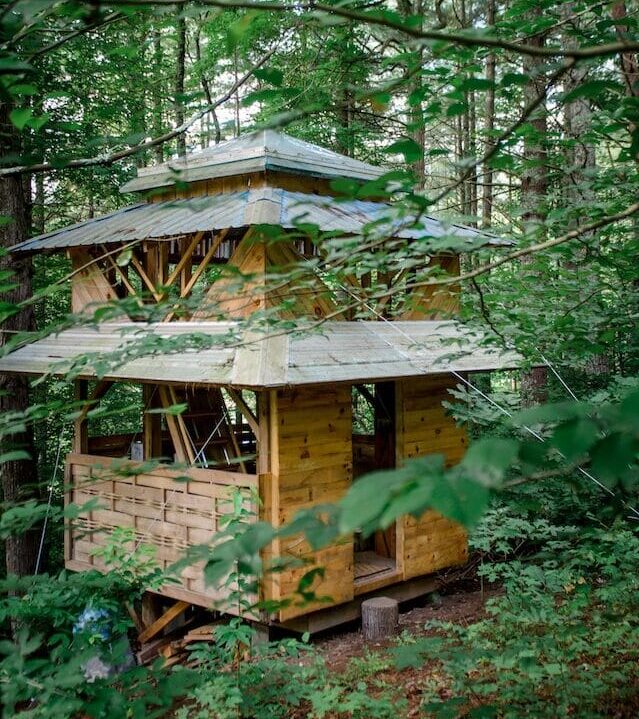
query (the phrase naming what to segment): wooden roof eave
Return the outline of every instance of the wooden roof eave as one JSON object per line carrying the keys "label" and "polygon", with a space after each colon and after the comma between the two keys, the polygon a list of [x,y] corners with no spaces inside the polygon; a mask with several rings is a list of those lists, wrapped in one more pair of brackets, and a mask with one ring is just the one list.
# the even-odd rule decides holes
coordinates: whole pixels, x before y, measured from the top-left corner
{"label": "wooden roof eave", "polygon": [[[321,334],[294,335],[281,333],[244,335],[240,344],[215,344],[203,349],[193,346],[171,352],[138,354],[126,346],[126,339],[134,337],[131,332],[160,332],[166,337],[193,333],[223,336],[233,323],[199,322],[166,323],[161,326],[142,327],[134,323],[111,324],[97,329],[68,330],[25,346],[0,359],[0,372],[39,375],[66,376],[72,369],[78,378],[95,379],[99,373],[88,366],[73,366],[80,356],[94,354],[100,361],[100,378],[116,381],[261,389],[340,383],[360,383],[456,372],[487,371],[516,368],[522,359],[513,353],[505,353],[483,347],[467,335],[462,326],[455,322],[421,321],[389,323],[332,321],[324,324]],[[104,363],[112,356],[116,360],[126,352],[133,358],[111,368]],[[391,324],[397,324],[401,332],[394,332]]]}

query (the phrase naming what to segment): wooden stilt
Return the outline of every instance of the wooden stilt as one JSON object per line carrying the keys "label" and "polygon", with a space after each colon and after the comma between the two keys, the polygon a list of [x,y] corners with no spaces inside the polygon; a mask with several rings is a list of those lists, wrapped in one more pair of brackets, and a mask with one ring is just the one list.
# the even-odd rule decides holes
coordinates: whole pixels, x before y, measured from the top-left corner
{"label": "wooden stilt", "polygon": [[140,643],[145,643],[152,639],[163,630],[166,626],[183,612],[190,606],[190,603],[183,601],[178,601],[163,614],[154,622],[140,633],[139,638]]}

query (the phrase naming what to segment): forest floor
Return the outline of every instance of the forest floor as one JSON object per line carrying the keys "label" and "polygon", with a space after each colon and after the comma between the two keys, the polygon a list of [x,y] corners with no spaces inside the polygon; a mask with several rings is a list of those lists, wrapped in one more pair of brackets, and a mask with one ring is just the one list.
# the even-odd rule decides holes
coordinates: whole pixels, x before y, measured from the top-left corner
{"label": "forest floor", "polygon": [[[438,691],[441,701],[450,698],[447,681],[439,672],[439,662],[426,660],[419,668],[396,669],[388,650],[398,645],[395,637],[378,643],[367,641],[363,638],[358,622],[316,637],[312,643],[334,675],[349,675],[353,681],[374,679],[374,683],[380,690],[392,687],[394,693],[407,701],[407,707],[401,716],[414,717],[422,714],[423,687],[434,682],[440,687]],[[399,627],[400,636],[415,639],[435,635],[439,632],[427,625],[434,620],[464,627],[473,624],[486,617],[486,602],[502,593],[501,587],[480,588],[478,581],[474,578],[470,580],[453,581],[445,585],[444,593],[427,595],[411,603],[400,606]]]}
{"label": "forest floor", "polygon": [[[467,626],[484,618],[486,601],[500,593],[500,589],[492,588],[483,590],[466,588],[453,591],[443,595],[428,595],[409,605],[400,606],[399,631],[417,637],[433,635],[433,631],[425,628],[427,622],[434,620]],[[373,642],[365,641],[357,624],[353,624],[339,628],[314,640],[313,643],[334,671],[340,672],[351,659],[361,657],[369,652],[386,648],[395,644],[394,639],[383,642]]]}

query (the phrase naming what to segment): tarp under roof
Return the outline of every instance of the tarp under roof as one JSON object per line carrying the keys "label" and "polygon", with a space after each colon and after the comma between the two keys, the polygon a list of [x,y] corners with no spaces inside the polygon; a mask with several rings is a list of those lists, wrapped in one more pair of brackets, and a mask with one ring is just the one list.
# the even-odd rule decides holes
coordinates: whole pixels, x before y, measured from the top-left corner
{"label": "tarp under roof", "polygon": [[162,164],[138,169],[137,176],[122,186],[121,192],[129,192],[147,190],[174,185],[176,181],[191,182],[269,170],[295,173],[327,178],[350,178],[367,181],[376,179],[389,170],[332,151],[274,130],[268,129],[253,132],[188,155],[183,158],[176,158]]}
{"label": "tarp under roof", "polygon": [[303,334],[254,334],[242,336],[236,322],[176,322],[151,325],[127,322],[66,330],[23,347],[0,359],[0,372],[40,375],[44,374],[65,375],[75,362],[75,375],[84,378],[100,377],[113,380],[220,385],[258,389],[341,382],[358,383],[445,373],[450,371],[467,372],[514,368],[521,360],[515,353],[504,353],[481,345],[481,337],[454,321],[376,322],[372,321],[346,322],[324,322],[319,331]]}
{"label": "tarp under roof", "polygon": [[408,238],[453,236],[462,240],[462,251],[476,249],[485,245],[510,244],[491,234],[457,224],[447,223],[428,216],[421,216],[417,225],[410,228],[410,221],[386,203],[358,200],[344,200],[268,187],[232,193],[211,195],[192,198],[134,205],[100,217],[32,238],[13,247],[13,251],[28,252],[81,246],[129,242],[148,239],[168,239],[201,231],[212,231],[263,224],[278,225],[290,230],[302,222],[315,225],[322,230],[356,234],[372,223],[380,223],[373,228],[376,235]]}

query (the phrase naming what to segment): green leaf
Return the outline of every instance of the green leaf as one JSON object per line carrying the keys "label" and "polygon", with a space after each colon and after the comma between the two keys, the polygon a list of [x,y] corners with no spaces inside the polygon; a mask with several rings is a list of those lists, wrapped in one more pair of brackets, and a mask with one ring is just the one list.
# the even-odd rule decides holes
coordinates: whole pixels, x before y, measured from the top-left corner
{"label": "green leaf", "polygon": [[174,416],[182,414],[188,407],[188,405],[184,403],[179,403],[166,408],[157,408],[147,409],[146,412],[148,414],[164,414]]}
{"label": "green leaf", "polygon": [[464,79],[460,85],[460,89],[466,91],[478,90],[479,91],[484,91],[492,89],[494,86],[494,82],[484,78],[472,77]]}
{"label": "green leaf", "polygon": [[230,51],[234,50],[248,31],[254,19],[259,12],[255,10],[252,10],[245,13],[236,21],[229,26],[227,33],[227,46]]}
{"label": "green leaf", "polygon": [[497,485],[503,480],[505,473],[517,459],[519,443],[514,440],[495,438],[486,438],[473,442],[468,449],[460,465],[479,483],[488,487]]}
{"label": "green leaf", "polygon": [[429,637],[420,639],[415,642],[397,647],[394,647],[389,650],[394,659],[395,667],[400,671],[409,668],[420,668],[428,658],[439,658],[441,650],[444,644],[444,640],[439,637]]}
{"label": "green leaf", "polygon": [[551,444],[562,453],[569,462],[574,461],[586,454],[590,448],[599,439],[599,430],[596,424],[591,420],[587,418],[576,418],[561,425],[555,430],[550,440]]}
{"label": "green leaf", "polygon": [[567,104],[577,99],[584,98],[593,99],[598,97],[605,92],[613,92],[620,95],[623,89],[619,83],[608,80],[592,80],[583,83],[564,95],[563,100]]}
{"label": "green leaf", "polygon": [[255,77],[277,87],[281,87],[284,77],[284,75],[282,71],[278,69],[264,68],[259,68],[253,72]]}
{"label": "green leaf", "polygon": [[116,264],[121,267],[124,267],[129,265],[133,256],[132,250],[129,248],[118,254],[116,258]]}
{"label": "green leaf", "polygon": [[633,436],[615,432],[597,443],[591,452],[592,461],[591,465],[593,474],[609,488],[614,488],[620,481],[624,481],[629,475],[637,473],[636,459],[639,448],[639,442]]}
{"label": "green leaf", "polygon": [[50,120],[50,116],[47,112],[37,116],[33,116],[28,120],[27,124],[32,128],[37,131],[43,127]]}
{"label": "green leaf", "polygon": [[24,108],[16,108],[10,112],[10,117],[11,121],[14,126],[19,130],[23,130],[29,121],[32,116],[32,109],[28,107]]}
{"label": "green leaf", "polygon": [[423,157],[423,148],[414,140],[410,138],[403,139],[393,143],[383,151],[389,154],[402,154],[407,163],[415,162]]}
{"label": "green leaf", "polygon": [[504,75],[501,81],[501,86],[507,87],[513,85],[522,86],[527,84],[530,79],[528,75],[520,73],[509,72]]}
{"label": "green leaf", "polygon": [[465,113],[469,106],[464,102],[458,102],[450,104],[446,111],[446,117],[453,117],[461,115]]}
{"label": "green leaf", "polygon": [[28,460],[32,457],[29,453],[23,450],[13,450],[0,455],[0,465],[11,461],[15,461]]}

